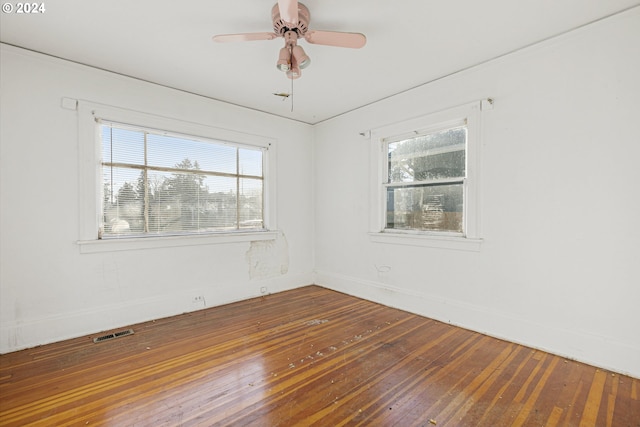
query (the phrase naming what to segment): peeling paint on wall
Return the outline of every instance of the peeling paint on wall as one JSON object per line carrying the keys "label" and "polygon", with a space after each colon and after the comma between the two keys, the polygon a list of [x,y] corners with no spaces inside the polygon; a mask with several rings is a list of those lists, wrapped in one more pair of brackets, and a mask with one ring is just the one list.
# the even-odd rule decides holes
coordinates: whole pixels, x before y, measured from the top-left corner
{"label": "peeling paint on wall", "polygon": [[275,277],[286,274],[289,266],[289,252],[287,240],[284,234],[280,232],[275,240],[252,241],[246,254],[246,258],[249,265],[249,274],[251,279],[263,279]]}

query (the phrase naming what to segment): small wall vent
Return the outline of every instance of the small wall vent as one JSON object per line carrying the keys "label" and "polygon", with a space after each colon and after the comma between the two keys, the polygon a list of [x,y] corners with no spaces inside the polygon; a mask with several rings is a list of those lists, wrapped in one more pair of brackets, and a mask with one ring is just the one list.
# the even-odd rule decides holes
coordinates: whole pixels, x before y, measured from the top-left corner
{"label": "small wall vent", "polygon": [[92,342],[97,343],[117,338],[134,334],[134,332],[131,328],[126,330],[120,331],[113,333],[108,334],[94,338]]}

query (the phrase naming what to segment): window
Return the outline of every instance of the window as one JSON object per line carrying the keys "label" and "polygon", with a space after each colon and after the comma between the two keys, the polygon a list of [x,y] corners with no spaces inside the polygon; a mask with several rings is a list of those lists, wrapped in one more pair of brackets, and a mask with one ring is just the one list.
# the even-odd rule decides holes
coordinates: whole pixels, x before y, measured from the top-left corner
{"label": "window", "polygon": [[388,154],[386,193],[386,229],[433,231],[463,233],[463,189],[466,176],[466,156],[467,130],[466,123],[462,125],[398,140],[386,140],[384,145]]}
{"label": "window", "polygon": [[269,240],[277,238],[276,197],[276,139],[188,121],[84,101],[77,101],[79,157],[79,237],[77,242],[82,253]]}
{"label": "window", "polygon": [[479,119],[480,103],[474,103],[396,124],[372,131],[372,180],[371,191],[373,203],[376,208],[371,217],[370,235],[375,242],[381,242],[452,248],[479,249],[478,169],[479,165]]}
{"label": "window", "polygon": [[122,236],[157,235],[188,233],[202,233],[263,228],[263,149],[258,147],[244,147],[224,142],[171,134],[114,123],[104,123],[99,124],[102,152],[102,223],[101,236],[105,238]]}

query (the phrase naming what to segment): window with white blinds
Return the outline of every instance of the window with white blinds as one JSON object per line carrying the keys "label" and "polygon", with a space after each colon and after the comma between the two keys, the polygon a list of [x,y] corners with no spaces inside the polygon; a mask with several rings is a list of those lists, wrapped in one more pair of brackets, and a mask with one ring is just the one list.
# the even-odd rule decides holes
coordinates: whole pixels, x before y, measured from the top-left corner
{"label": "window with white blinds", "polygon": [[217,232],[264,230],[264,164],[266,147],[250,146],[159,131],[111,122],[102,121],[98,123],[102,151],[101,162],[102,172],[101,219],[100,238],[213,233]]}

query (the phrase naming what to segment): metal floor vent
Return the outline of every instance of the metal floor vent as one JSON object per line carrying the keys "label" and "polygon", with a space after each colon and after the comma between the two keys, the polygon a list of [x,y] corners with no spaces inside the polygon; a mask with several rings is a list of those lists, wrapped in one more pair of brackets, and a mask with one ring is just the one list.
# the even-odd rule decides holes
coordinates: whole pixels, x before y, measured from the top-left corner
{"label": "metal floor vent", "polygon": [[126,330],[125,330],[109,334],[94,338],[93,341],[95,343],[101,342],[117,338],[134,334],[134,332],[132,329],[128,329]]}

